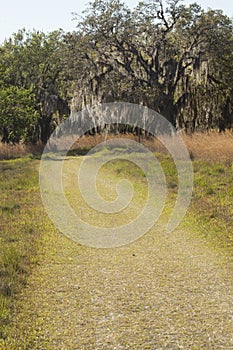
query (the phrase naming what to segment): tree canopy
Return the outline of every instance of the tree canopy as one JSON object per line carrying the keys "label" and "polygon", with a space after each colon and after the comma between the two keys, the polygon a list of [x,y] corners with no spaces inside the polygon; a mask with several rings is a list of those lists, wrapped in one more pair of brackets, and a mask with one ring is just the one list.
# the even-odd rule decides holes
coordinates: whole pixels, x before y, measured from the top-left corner
{"label": "tree canopy", "polygon": [[[80,17],[74,14],[78,29],[71,33],[64,33],[61,29],[47,34],[41,32],[20,30],[0,46],[0,91],[1,95],[0,112],[0,129],[3,141],[32,140],[40,140],[45,143],[56,125],[69,115],[70,109],[80,109],[87,105],[105,102],[123,101],[146,105],[165,116],[175,127],[193,131],[198,130],[206,130],[215,128],[221,131],[233,128],[233,81],[232,77],[233,67],[233,21],[220,11],[209,10],[205,11],[196,3],[186,6],[179,0],[146,0],[139,2],[138,6],[131,11],[121,0],[94,0]],[[22,100],[26,103],[25,114],[19,112],[17,122],[13,122],[12,116],[18,113],[6,111],[14,110],[15,106],[22,106]],[[7,136],[6,125],[8,130],[15,129],[14,136]]]}

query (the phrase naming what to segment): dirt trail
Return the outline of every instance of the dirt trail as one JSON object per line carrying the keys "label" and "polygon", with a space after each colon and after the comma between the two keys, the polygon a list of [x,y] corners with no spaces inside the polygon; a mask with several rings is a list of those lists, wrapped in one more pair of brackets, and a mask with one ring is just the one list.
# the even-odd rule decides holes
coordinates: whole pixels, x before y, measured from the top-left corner
{"label": "dirt trail", "polygon": [[60,235],[54,236],[54,242],[50,242],[46,257],[35,270],[20,301],[23,308],[17,317],[17,331],[15,335],[15,345],[9,345],[9,349],[144,349],[233,349],[233,297],[232,268],[223,257],[218,257],[199,242],[191,242],[182,231],[172,235],[161,234],[160,230],[154,231],[129,246],[115,249],[105,250],[81,247]]}
{"label": "dirt trail", "polygon": [[201,240],[187,232],[178,229],[172,234],[165,234],[163,224],[158,224],[142,238],[131,244],[120,248],[108,249],[95,249],[81,246],[71,241],[61,234],[51,230],[39,261],[18,303],[19,311],[15,319],[16,326],[6,349],[27,349],[92,350],[130,349],[134,350],[159,349],[233,349],[233,298],[232,261],[219,253],[211,251]]}

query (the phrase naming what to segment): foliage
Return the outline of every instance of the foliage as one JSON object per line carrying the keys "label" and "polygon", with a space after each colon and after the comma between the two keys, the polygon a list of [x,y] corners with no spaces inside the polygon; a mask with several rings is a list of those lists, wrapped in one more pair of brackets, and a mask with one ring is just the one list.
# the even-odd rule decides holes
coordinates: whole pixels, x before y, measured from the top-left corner
{"label": "foliage", "polygon": [[2,142],[25,142],[32,138],[35,127],[37,121],[39,116],[35,108],[35,97],[31,91],[23,88],[19,88],[16,86],[12,86],[0,89],[0,133],[2,133]]}
{"label": "foliage", "polygon": [[28,32],[21,30],[15,34],[1,47],[0,66],[0,81],[2,81],[2,85],[8,87],[12,85],[29,89],[34,93],[36,100],[36,109],[39,113],[40,117],[35,125],[37,136],[42,142],[46,142],[51,132],[56,125],[56,121],[53,117],[62,119],[63,115],[68,115],[69,111],[67,99],[67,92],[65,80],[62,69],[62,39],[63,31],[58,31],[52,32],[47,35],[41,32]]}
{"label": "foliage", "polygon": [[34,120],[34,132],[31,138],[46,143],[52,131],[70,113],[70,109],[80,109],[84,106],[102,102],[123,101],[146,105],[166,117],[175,127],[186,130],[213,129],[224,130],[233,128],[233,81],[232,77],[233,65],[233,21],[220,11],[209,10],[205,11],[196,3],[186,6],[179,0],[143,0],[131,11],[121,0],[93,0],[81,16],[73,15],[77,22],[77,30],[71,33],[64,33],[61,29],[47,34],[36,31],[28,32],[24,29],[14,34],[0,46],[0,83],[1,91],[12,87],[12,86],[29,90],[35,97],[35,109],[40,117]]}
{"label": "foliage", "polygon": [[80,60],[83,65],[83,73],[79,83],[79,95],[76,102],[79,109],[81,104],[121,100],[143,104],[161,113],[176,126],[182,128],[190,129],[190,121],[193,128],[217,128],[222,129],[232,127],[232,82],[229,78],[232,73],[232,52],[233,47],[232,32],[232,21],[220,11],[209,10],[205,12],[196,3],[186,7],[176,0],[164,2],[160,0],[140,2],[136,9],[131,11],[122,3],[118,0],[112,1],[97,0],[92,3],[79,23],[79,35],[82,39],[80,47]]}

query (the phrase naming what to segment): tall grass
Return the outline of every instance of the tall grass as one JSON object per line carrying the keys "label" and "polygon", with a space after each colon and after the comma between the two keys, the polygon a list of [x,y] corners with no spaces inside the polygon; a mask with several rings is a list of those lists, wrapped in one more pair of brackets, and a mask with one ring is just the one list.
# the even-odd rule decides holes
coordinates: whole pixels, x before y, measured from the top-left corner
{"label": "tall grass", "polygon": [[0,143],[0,160],[5,160],[14,159],[16,158],[28,156],[29,154],[33,155],[38,156],[43,152],[43,145],[41,144],[34,145],[32,144],[14,144]]}
{"label": "tall grass", "polygon": [[[233,131],[227,131],[219,134],[216,130],[211,132],[188,134],[184,132],[179,132],[190,153],[192,159],[197,159],[220,162],[228,161],[229,162],[233,162]],[[81,155],[87,153],[92,148],[102,142],[116,138],[125,138],[138,141],[138,136],[131,134],[120,134],[116,135],[112,134],[106,135],[102,134],[98,134],[93,136],[84,136],[75,141],[69,154],[79,154]],[[34,145],[30,144],[26,145],[22,144],[8,144],[0,143],[0,159],[12,159],[20,157],[24,157],[31,154],[32,155],[39,156],[42,154],[44,146],[41,144]],[[151,150],[151,151],[161,153],[167,153],[166,149],[163,144],[156,139],[151,137],[142,136],[139,141]],[[63,145],[67,145],[65,141]]]}
{"label": "tall grass", "polygon": [[[233,132],[227,131],[223,133],[219,133],[215,131],[211,131],[213,132],[199,133],[198,132],[189,135],[184,132],[180,132],[180,136],[181,136],[189,152],[192,159],[197,159],[218,162],[233,162]],[[79,139],[73,146],[73,150],[81,154],[86,152],[93,147],[102,142],[106,141],[105,135],[96,135],[94,136],[86,136]],[[163,144],[156,139],[151,137],[142,136],[139,141],[153,152],[163,153],[167,153],[167,151]],[[138,136],[130,134],[126,135],[118,134],[119,135],[108,134],[107,140],[115,138],[128,138],[135,141],[138,141]]]}
{"label": "tall grass", "polygon": [[214,131],[206,133],[196,133],[189,135],[182,133],[182,137],[193,159],[200,159],[209,161],[220,162],[233,162],[233,132],[227,131],[223,133],[219,133]]}

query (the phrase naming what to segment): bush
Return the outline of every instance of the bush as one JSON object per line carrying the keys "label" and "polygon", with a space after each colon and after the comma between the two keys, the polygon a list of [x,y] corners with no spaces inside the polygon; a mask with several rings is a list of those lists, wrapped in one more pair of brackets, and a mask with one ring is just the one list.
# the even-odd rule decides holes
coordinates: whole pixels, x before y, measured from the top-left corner
{"label": "bush", "polygon": [[34,131],[35,123],[39,116],[35,108],[36,104],[35,97],[31,90],[28,90],[23,88],[19,88],[15,86],[12,86],[0,89],[0,132],[2,135],[2,142],[23,142],[28,141],[32,138]]}

